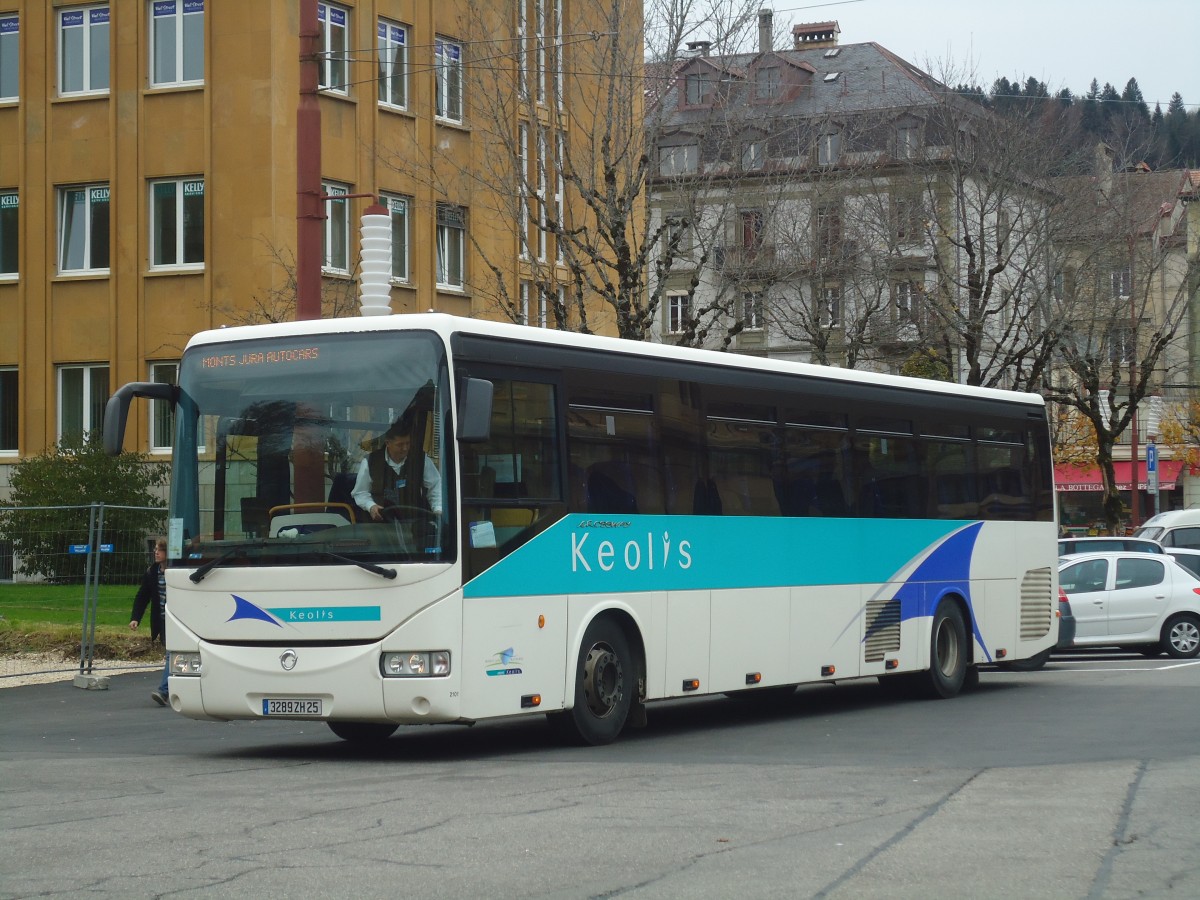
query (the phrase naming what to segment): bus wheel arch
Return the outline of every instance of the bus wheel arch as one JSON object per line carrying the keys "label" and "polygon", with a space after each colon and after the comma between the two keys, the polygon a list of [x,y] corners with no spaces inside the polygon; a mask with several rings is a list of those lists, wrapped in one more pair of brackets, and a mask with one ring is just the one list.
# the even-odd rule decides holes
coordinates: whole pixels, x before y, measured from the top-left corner
{"label": "bus wheel arch", "polygon": [[932,617],[929,648],[929,667],[925,684],[927,696],[937,699],[949,699],[961,692],[965,685],[969,687],[968,673],[972,666],[972,644],[969,612],[963,599],[955,594],[949,594],[941,598]]}
{"label": "bus wheel arch", "polygon": [[585,629],[572,671],[573,705],[570,709],[549,714],[548,721],[559,734],[575,743],[598,745],[612,743],[630,720],[642,717],[640,696],[644,682],[644,651],[640,633],[629,614],[616,610],[608,610],[594,617]]}

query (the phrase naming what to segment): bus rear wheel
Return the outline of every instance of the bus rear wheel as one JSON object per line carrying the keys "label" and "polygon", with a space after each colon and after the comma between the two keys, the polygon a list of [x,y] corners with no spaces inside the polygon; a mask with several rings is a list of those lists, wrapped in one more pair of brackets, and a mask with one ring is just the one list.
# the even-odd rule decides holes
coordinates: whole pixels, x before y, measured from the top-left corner
{"label": "bus rear wheel", "polygon": [[592,745],[609,744],[618,737],[628,718],[637,682],[635,661],[627,637],[619,625],[611,618],[599,617],[589,625],[584,635],[575,669],[574,705],[572,709],[549,715],[548,720],[555,729],[574,742]]}
{"label": "bus rear wheel", "polygon": [[930,667],[926,684],[926,693],[933,698],[952,698],[962,690],[966,676],[969,660],[965,625],[961,611],[953,601],[943,600],[938,607],[933,620],[930,647]]}
{"label": "bus rear wheel", "polygon": [[356,744],[372,744],[381,743],[391,736],[397,729],[399,725],[382,723],[364,722],[328,721],[328,726],[337,737]]}

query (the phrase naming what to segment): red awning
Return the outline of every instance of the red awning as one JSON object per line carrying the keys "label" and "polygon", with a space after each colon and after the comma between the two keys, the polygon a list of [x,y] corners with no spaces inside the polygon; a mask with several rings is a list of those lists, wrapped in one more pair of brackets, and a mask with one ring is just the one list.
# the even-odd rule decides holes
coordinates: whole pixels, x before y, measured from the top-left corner
{"label": "red awning", "polygon": [[[1100,467],[1080,468],[1070,464],[1057,464],[1055,468],[1055,486],[1059,492],[1102,491]],[[1182,461],[1160,459],[1158,463],[1159,490],[1174,490],[1183,465]],[[1130,490],[1130,461],[1114,461],[1114,473],[1120,490]],[[1145,461],[1139,461],[1139,490],[1146,490],[1148,485]]]}

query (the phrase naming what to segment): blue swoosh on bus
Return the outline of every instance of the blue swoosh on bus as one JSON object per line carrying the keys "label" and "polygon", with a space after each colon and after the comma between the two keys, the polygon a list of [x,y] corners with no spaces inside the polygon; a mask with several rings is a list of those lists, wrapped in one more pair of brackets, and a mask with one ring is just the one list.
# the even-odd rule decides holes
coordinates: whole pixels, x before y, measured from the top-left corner
{"label": "blue swoosh on bus", "polygon": [[227,621],[242,619],[263,621],[281,627],[283,623],[291,624],[377,621],[381,621],[381,608],[377,606],[317,606],[295,607],[272,607],[264,609],[236,595],[231,595],[235,603],[235,610]]}

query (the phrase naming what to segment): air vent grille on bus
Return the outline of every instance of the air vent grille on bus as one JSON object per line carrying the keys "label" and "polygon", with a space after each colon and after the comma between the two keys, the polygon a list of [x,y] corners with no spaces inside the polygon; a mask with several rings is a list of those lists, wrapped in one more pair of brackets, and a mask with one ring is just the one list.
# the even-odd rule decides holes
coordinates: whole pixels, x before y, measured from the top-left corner
{"label": "air vent grille on bus", "polygon": [[880,599],[869,601],[866,608],[866,632],[864,661],[869,662],[882,661],[886,653],[900,650],[900,603],[897,598],[892,599]]}
{"label": "air vent grille on bus", "polygon": [[1021,641],[1029,641],[1039,639],[1049,632],[1053,618],[1054,606],[1054,598],[1052,594],[1051,568],[1040,568],[1027,571],[1021,583],[1020,632]]}

